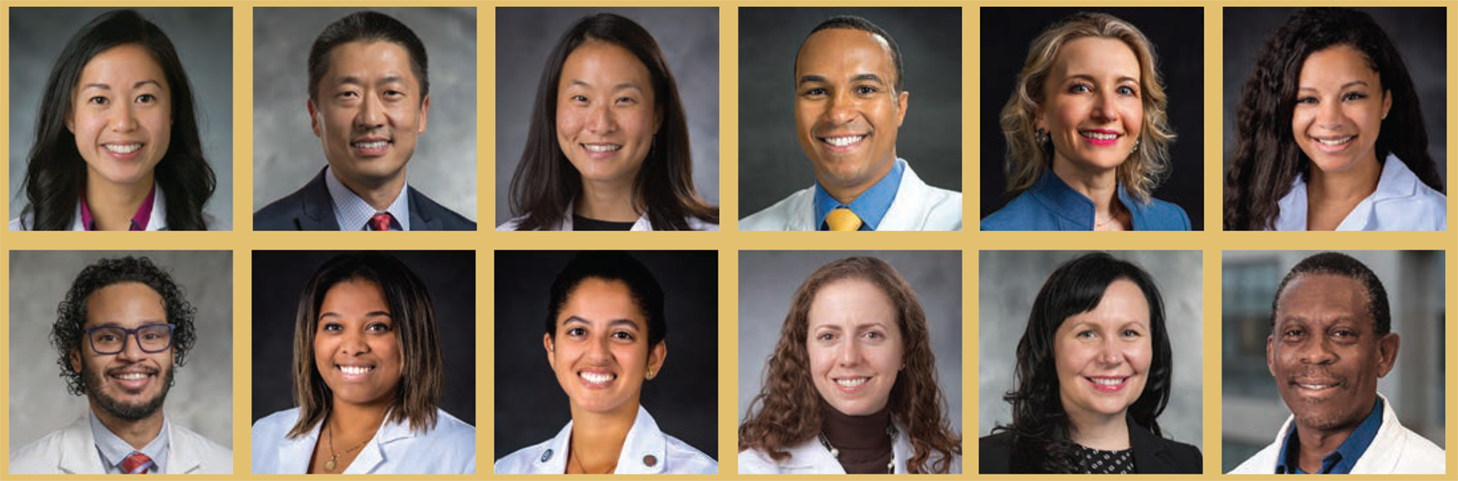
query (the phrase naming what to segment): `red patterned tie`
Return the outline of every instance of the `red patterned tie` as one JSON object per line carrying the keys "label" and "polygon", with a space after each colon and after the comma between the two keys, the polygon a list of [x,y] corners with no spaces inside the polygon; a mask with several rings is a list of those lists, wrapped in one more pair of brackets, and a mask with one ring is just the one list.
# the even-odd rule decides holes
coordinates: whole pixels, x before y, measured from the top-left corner
{"label": "red patterned tie", "polygon": [[142,453],[135,451],[122,461],[122,468],[125,474],[147,474],[147,471],[154,466],[154,462],[149,457]]}
{"label": "red patterned tie", "polygon": [[369,229],[375,231],[389,231],[390,229],[391,219],[393,218],[391,214],[386,212],[387,213],[377,213],[372,216],[369,221]]}

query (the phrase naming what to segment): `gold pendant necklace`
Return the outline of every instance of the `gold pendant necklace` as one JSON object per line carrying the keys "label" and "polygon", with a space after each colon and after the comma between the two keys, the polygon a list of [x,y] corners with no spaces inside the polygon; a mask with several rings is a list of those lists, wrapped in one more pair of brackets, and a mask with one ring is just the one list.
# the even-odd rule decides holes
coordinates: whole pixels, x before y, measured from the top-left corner
{"label": "gold pendant necklace", "polygon": [[367,438],[358,445],[341,453],[336,453],[333,444],[332,426],[326,420],[325,422],[329,437],[329,445],[331,452],[331,458],[323,465],[325,472],[333,472],[337,466],[337,460],[340,455],[346,455],[355,450],[359,449],[368,442],[369,438]]}

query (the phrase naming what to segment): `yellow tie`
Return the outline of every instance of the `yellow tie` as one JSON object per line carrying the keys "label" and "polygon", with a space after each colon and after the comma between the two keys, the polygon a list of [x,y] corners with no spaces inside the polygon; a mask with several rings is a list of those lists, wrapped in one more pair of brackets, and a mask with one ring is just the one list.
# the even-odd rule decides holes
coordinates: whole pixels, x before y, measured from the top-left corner
{"label": "yellow tie", "polygon": [[826,221],[831,231],[857,231],[862,224],[862,220],[850,209],[841,207],[833,209],[826,217]]}

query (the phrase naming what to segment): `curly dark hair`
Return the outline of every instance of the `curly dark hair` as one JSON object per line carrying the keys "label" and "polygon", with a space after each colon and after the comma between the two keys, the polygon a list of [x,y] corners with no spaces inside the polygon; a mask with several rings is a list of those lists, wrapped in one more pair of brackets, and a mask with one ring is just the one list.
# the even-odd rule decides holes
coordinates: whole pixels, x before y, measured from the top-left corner
{"label": "curly dark hair", "polygon": [[946,413],[946,400],[936,380],[935,358],[931,348],[924,309],[910,286],[886,261],[871,257],[851,257],[832,262],[817,269],[795,292],[778,341],[766,369],[765,382],[760,393],[754,397],[738,430],[738,450],[758,449],[781,461],[792,456],[785,448],[812,438],[820,432],[824,418],[821,399],[810,373],[810,363],[806,346],[808,333],[810,308],[821,288],[846,278],[864,280],[881,289],[898,312],[898,327],[903,335],[905,368],[897,378],[890,392],[887,407],[894,418],[904,423],[914,452],[906,464],[908,472],[915,474],[948,473],[955,457],[962,454],[961,437],[952,428]]}
{"label": "curly dark hair", "polygon": [[1378,73],[1381,89],[1391,93],[1391,109],[1381,125],[1374,149],[1379,162],[1393,153],[1426,185],[1442,193],[1444,187],[1436,163],[1427,151],[1428,137],[1415,87],[1403,58],[1389,37],[1369,14],[1346,8],[1308,8],[1297,12],[1267,38],[1257,54],[1255,64],[1244,85],[1236,117],[1236,139],[1225,181],[1224,230],[1264,230],[1272,228],[1279,211],[1278,201],[1289,193],[1296,176],[1310,176],[1311,161],[1293,140],[1292,119],[1294,115],[1301,69],[1310,54],[1335,46],[1347,45],[1361,52],[1370,67]]}
{"label": "curly dark hair", "polygon": [[1167,332],[1162,298],[1151,276],[1136,265],[1100,252],[1086,254],[1063,264],[1050,275],[1034,301],[1026,329],[1018,345],[1016,369],[1017,389],[1004,394],[1004,400],[1012,405],[1012,424],[995,426],[992,433],[1007,432],[1012,436],[1010,465],[1014,473],[1077,473],[1075,444],[1070,439],[1069,418],[1062,404],[1054,350],[1055,333],[1069,317],[1096,309],[1108,287],[1117,280],[1127,280],[1137,285],[1145,296],[1149,309],[1153,355],[1144,389],[1127,411],[1135,423],[1161,436],[1157,418],[1167,406],[1171,388],[1172,366],[1172,349]]}
{"label": "curly dark hair", "polygon": [[182,289],[169,274],[153,263],[149,258],[128,256],[114,259],[102,259],[86,267],[78,274],[65,298],[57,307],[57,316],[49,339],[59,354],[57,361],[69,392],[74,395],[85,395],[82,373],[73,368],[70,359],[71,354],[80,350],[85,336],[84,326],[87,320],[88,300],[92,294],[108,286],[129,282],[142,283],[158,293],[164,304],[168,323],[174,324],[171,347],[175,365],[180,367],[186,363],[188,353],[196,340],[194,321],[196,310],[186,299]]}

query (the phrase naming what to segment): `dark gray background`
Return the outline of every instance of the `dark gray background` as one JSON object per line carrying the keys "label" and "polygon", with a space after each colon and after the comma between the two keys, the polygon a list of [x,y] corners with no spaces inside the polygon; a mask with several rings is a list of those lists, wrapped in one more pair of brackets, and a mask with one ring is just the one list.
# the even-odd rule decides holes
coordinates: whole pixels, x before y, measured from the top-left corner
{"label": "dark gray background", "polygon": [[925,312],[931,347],[936,358],[937,380],[947,401],[946,414],[955,432],[962,433],[962,384],[962,253],[958,251],[741,251],[739,285],[739,368],[737,417],[742,420],[751,399],[761,391],[767,362],[777,342],[795,290],[818,268],[832,261],[853,256],[873,256],[890,263],[914,290]]}
{"label": "dark gray background", "polygon": [[562,35],[580,18],[599,13],[615,13],[632,19],[650,32],[658,42],[678,84],[680,97],[688,120],[692,149],[695,189],[711,205],[719,202],[719,17],[717,8],[655,8],[497,8],[496,40],[497,44],[496,73],[497,128],[495,173],[496,225],[510,219],[509,185],[524,148],[538,83],[550,53]]}
{"label": "dark gray background", "polygon": [[[134,8],[166,33],[176,49],[193,89],[199,129],[205,156],[217,179],[216,190],[203,211],[213,216],[223,225],[232,226],[233,172],[232,145],[232,14],[229,8]],[[103,13],[118,9],[110,8],[75,7],[71,8],[10,8],[9,69],[10,73],[9,124],[9,191],[12,199],[8,211],[8,218],[17,217],[27,203],[19,186],[24,180],[28,152],[33,146],[39,104],[50,70],[69,39],[83,26]]]}
{"label": "dark gray background", "polygon": [[898,134],[896,155],[907,160],[918,176],[931,185],[955,191],[962,190],[962,108],[961,8],[739,8],[739,126],[740,218],[749,216],[816,182],[812,168],[796,136],[794,66],[799,45],[815,26],[835,15],[859,15],[884,29],[896,40],[903,56],[904,89],[910,93],[906,115]]}
{"label": "dark gray background", "polygon": [[[554,437],[571,419],[569,401],[548,364],[542,342],[551,283],[577,252],[567,251],[497,251],[495,269],[496,306],[495,321],[495,459]],[[659,375],[643,385],[640,403],[653,416],[661,430],[718,459],[717,422],[718,349],[717,254],[713,251],[651,251],[630,253],[647,267],[665,292],[668,354]]]}
{"label": "dark gray background", "polygon": [[[1152,193],[1154,197],[1180,206],[1190,216],[1192,230],[1203,230],[1203,28],[1203,8],[1098,8],[1098,12],[1111,14],[1133,24],[1153,43],[1157,64],[1166,88],[1168,121],[1178,136],[1171,146],[1169,177]],[[1033,40],[1060,19],[1089,9],[1081,8],[982,8],[982,29],[981,178],[981,217],[989,215],[1012,199],[1006,196],[1005,156],[1007,148],[1000,122],[1000,112],[1007,102]]]}
{"label": "dark gray background", "polygon": [[[1371,14],[1401,52],[1418,94],[1429,137],[1428,153],[1437,164],[1439,172],[1446,183],[1447,162],[1446,89],[1446,14],[1444,8],[1420,8],[1416,7],[1388,8],[1367,7],[1356,9]],[[1224,66],[1223,71],[1223,156],[1222,173],[1227,172],[1235,138],[1235,117],[1245,80],[1253,66],[1257,51],[1267,37],[1299,8],[1225,7],[1223,11]]]}
{"label": "dark gray background", "polygon": [[[252,395],[251,420],[255,421],[277,411],[293,408],[291,367],[297,306],[309,280],[324,262],[343,252],[337,251],[254,251],[253,256]],[[471,251],[388,251],[407,265],[424,283],[433,303],[444,362],[444,392],[438,404],[439,408],[472,425],[476,425],[475,392],[475,253]]]}
{"label": "dark gray background", "polygon": [[[314,41],[327,25],[361,8],[281,8],[259,7],[252,9],[254,29],[253,211],[299,189],[327,165],[319,139],[313,135],[306,107],[308,97],[307,54]],[[466,218],[477,219],[476,68],[476,12],[475,8],[432,7],[428,8],[369,8],[393,17],[410,27],[426,46],[431,104],[426,132],[421,135],[407,168],[409,185]]]}
{"label": "dark gray background", "polygon": [[9,446],[12,451],[74,422],[88,411],[87,397],[70,395],[57,362],[59,355],[49,342],[50,331],[57,318],[57,308],[81,270],[100,259],[144,255],[169,274],[180,287],[186,299],[197,311],[194,318],[196,339],[185,366],[178,367],[175,380],[163,408],[173,424],[191,429],[226,447],[232,447],[233,366],[232,251],[10,251],[8,356],[10,369],[9,394]]}

